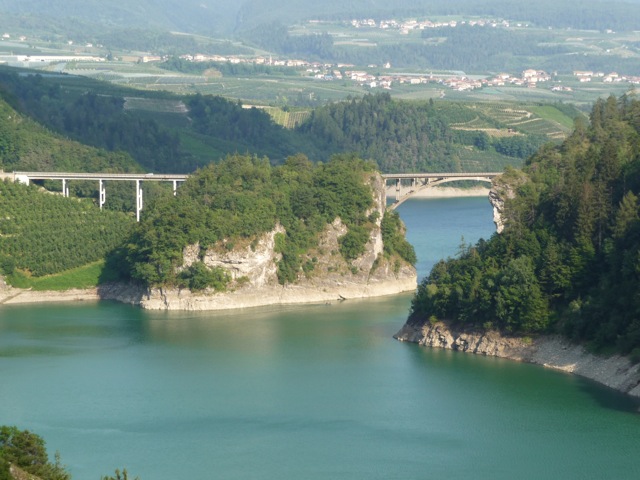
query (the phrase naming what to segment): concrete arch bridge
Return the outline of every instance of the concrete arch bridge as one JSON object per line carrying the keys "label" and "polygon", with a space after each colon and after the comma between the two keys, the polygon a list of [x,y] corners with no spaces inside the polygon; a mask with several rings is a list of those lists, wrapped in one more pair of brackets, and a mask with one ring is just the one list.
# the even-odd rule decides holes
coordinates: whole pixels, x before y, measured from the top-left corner
{"label": "concrete arch bridge", "polygon": [[472,173],[413,173],[391,174],[381,174],[386,183],[386,192],[387,198],[395,198],[395,202],[388,207],[394,209],[420,191],[440,185],[451,182],[466,180],[491,183],[493,178],[503,173],[501,172],[476,172]]}

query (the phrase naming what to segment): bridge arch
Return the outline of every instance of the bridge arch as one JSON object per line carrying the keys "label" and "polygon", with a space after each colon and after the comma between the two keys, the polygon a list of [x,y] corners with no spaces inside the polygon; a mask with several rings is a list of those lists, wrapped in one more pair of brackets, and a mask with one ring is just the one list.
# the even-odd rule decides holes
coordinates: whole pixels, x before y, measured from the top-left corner
{"label": "bridge arch", "polygon": [[[388,207],[394,209],[405,201],[424,189],[435,187],[444,184],[457,181],[468,180],[486,183],[492,183],[492,179],[502,173],[500,172],[479,172],[475,173],[427,173],[405,174],[382,174],[387,186],[386,191],[387,197],[395,193],[395,202]],[[394,184],[388,185],[391,180]]]}

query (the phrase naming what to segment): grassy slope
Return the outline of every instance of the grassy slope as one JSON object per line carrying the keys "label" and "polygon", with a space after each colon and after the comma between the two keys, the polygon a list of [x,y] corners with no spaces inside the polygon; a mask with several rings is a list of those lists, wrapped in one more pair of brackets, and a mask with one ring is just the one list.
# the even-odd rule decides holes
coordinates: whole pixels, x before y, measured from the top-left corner
{"label": "grassy slope", "polygon": [[29,288],[36,291],[63,291],[75,288],[83,289],[97,286],[104,277],[104,261],[100,261],[79,267],[57,274],[34,278],[21,273],[17,273],[7,276],[7,281],[13,286],[19,288]]}

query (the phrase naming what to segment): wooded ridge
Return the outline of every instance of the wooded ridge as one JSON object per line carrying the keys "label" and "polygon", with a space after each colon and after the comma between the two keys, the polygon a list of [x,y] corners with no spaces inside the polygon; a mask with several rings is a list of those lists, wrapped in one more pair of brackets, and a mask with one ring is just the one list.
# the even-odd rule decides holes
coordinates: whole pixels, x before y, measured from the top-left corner
{"label": "wooded ridge", "polygon": [[508,170],[501,178],[504,206],[504,232],[474,246],[462,245],[457,257],[439,262],[420,286],[413,301],[409,323],[417,324],[442,320],[473,328],[494,329],[521,334],[559,331],[573,340],[587,342],[595,349],[613,349],[640,359],[640,305],[636,290],[640,280],[640,222],[638,198],[640,187],[640,102],[632,96],[597,101],[591,113],[591,124],[577,121],[573,134],[560,146],[543,148],[527,162],[523,172]]}

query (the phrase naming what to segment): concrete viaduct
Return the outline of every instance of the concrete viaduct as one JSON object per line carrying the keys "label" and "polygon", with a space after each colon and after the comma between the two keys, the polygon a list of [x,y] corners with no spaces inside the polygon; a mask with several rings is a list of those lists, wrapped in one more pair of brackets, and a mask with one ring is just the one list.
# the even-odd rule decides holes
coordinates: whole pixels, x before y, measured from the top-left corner
{"label": "concrete viaduct", "polygon": [[[102,210],[106,200],[106,193],[105,182],[110,181],[131,181],[136,183],[136,219],[140,222],[140,216],[143,206],[143,197],[142,182],[148,181],[165,182],[172,182],[174,195],[176,194],[178,184],[185,181],[190,175],[184,174],[164,174],[106,173],[37,172],[22,172],[4,173],[0,172],[0,178],[5,178],[27,184],[34,180],[60,180],[62,184],[62,192],[64,196],[69,196],[68,182],[74,180],[98,181],[99,205]],[[395,202],[388,207],[393,209],[419,191],[449,182],[467,180],[491,183],[492,178],[501,174],[501,172],[483,172],[481,173],[419,173],[381,174],[387,185],[386,193],[388,198],[395,193]]]}
{"label": "concrete viaduct", "polygon": [[11,174],[4,174],[4,178],[11,178],[14,180],[28,185],[32,180],[62,180],[62,194],[66,197],[70,196],[67,181],[76,180],[98,181],[99,191],[99,205],[101,210],[106,200],[106,193],[105,182],[110,181],[133,181],[136,185],[136,218],[139,223],[140,216],[143,206],[143,191],[141,185],[143,181],[163,181],[172,182],[174,195],[176,194],[178,183],[186,180],[189,175],[181,174],[151,174],[115,173],[80,173],[58,172],[14,172]]}

